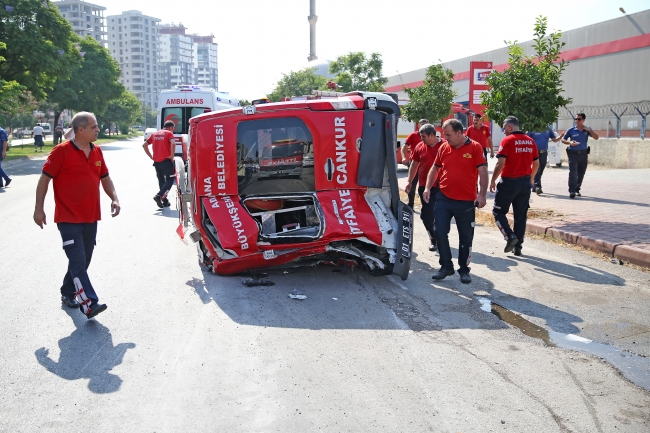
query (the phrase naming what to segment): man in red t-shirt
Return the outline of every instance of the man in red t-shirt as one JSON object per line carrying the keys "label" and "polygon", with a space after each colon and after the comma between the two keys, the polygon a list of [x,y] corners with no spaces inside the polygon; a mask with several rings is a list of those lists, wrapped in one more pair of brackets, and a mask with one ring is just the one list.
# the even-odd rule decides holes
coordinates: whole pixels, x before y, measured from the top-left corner
{"label": "man in red t-shirt", "polygon": [[482,146],[485,158],[487,159],[487,154],[489,149],[490,154],[490,158],[494,158],[493,144],[490,131],[488,127],[483,123],[482,117],[480,113],[475,113],[473,116],[473,125],[471,125],[467,128],[466,135],[471,139],[477,142]]}
{"label": "man in red t-shirt", "polygon": [[[537,147],[534,140],[519,130],[519,120],[513,116],[509,116],[505,119],[503,127],[506,135],[502,140],[497,155],[498,160],[494,169],[490,185],[490,192],[496,191],[494,202],[493,214],[497,224],[506,241],[504,252],[508,253],[514,249],[514,254],[520,257],[526,228],[527,213],[531,191],[534,185],[534,178],[539,166],[539,156]],[[512,203],[513,208],[514,226],[514,233],[510,227],[506,216]],[[501,180],[496,186],[495,181],[501,174]]]}
{"label": "man in red t-shirt", "polygon": [[[485,206],[488,181],[487,163],[480,145],[463,134],[463,125],[457,119],[448,119],[443,125],[443,132],[447,143],[441,145],[434,162],[428,174],[422,198],[427,202],[431,200],[430,189],[437,180],[439,189],[435,201],[435,226],[434,231],[440,258],[441,269],[431,277],[437,281],[455,273],[452,261],[452,256],[448,237],[451,219],[455,218],[459,239],[458,258],[460,281],[466,284],[471,282],[469,265],[474,232],[475,206],[481,208]],[[477,179],[480,179],[480,194],[476,189]]]}
{"label": "man in red t-shirt", "polygon": [[89,279],[87,272],[96,243],[97,221],[101,219],[99,188],[100,181],[105,192],[111,199],[111,211],[113,218],[120,213],[120,206],[114,186],[105,163],[101,149],[91,142],[98,138],[99,129],[95,116],[87,112],[78,112],[72,120],[72,127],[75,132],[75,139],[66,141],[54,147],[45,162],[36,190],[36,203],[33,219],[42,229],[46,222],[44,203],[50,180],[53,180],[55,207],[54,220],[61,234],[64,249],[69,261],[68,268],[61,288],[62,302],[70,308],[78,308],[90,319],[108,308],[104,304],[99,304],[98,297]]}
{"label": "man in red t-shirt", "polygon": [[[402,143],[401,149],[403,160],[403,164],[409,166],[409,169],[412,162],[412,152],[422,140],[419,131],[421,127],[429,123],[428,119],[420,119],[416,126],[417,130],[409,134],[403,145]],[[415,176],[412,181],[411,188],[408,193],[408,206],[412,208],[414,207],[414,201],[415,197],[417,180],[416,180]]]}
{"label": "man in red t-shirt", "polygon": [[[173,132],[175,125],[173,121],[169,120],[164,123],[163,129],[152,134],[143,144],[143,148],[146,154],[153,160],[159,185],[159,192],[154,196],[154,200],[159,208],[167,207],[171,206],[167,198],[167,194],[174,183],[175,179],[174,157],[175,151],[175,140]],[[149,145],[152,145],[153,151],[153,156],[149,149]]]}
{"label": "man in red t-shirt", "polygon": [[425,189],[427,175],[433,164],[438,151],[443,141],[438,138],[434,126],[430,124],[425,124],[419,130],[422,140],[411,152],[412,163],[409,168],[408,181],[405,190],[408,194],[413,188],[413,180],[417,177],[419,186],[418,191],[421,200],[422,206],[420,213],[420,217],[429,235],[430,243],[429,251],[437,251],[436,242],[434,234],[434,219],[435,195],[438,189],[435,181],[430,191],[431,197],[427,203],[422,199],[422,195]]}

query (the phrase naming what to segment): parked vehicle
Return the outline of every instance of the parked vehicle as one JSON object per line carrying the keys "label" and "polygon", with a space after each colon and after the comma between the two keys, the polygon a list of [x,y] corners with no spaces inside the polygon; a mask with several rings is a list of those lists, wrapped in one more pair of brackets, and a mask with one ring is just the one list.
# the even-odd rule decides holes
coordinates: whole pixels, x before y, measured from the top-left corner
{"label": "parked vehicle", "polygon": [[150,136],[158,130],[155,128],[146,128],[146,129],[144,133],[144,140],[146,141],[149,137]]}

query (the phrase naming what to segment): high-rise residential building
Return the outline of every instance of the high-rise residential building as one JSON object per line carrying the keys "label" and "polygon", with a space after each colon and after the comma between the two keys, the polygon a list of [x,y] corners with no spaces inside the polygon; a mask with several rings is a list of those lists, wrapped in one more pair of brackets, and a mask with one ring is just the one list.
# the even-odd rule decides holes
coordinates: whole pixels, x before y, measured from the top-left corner
{"label": "high-rise residential building", "polygon": [[72,26],[74,32],[84,39],[89,34],[103,46],[106,47],[107,43],[106,36],[106,24],[104,15],[105,7],[89,3],[83,0],[62,0],[53,2],[63,16]]}
{"label": "high-rise residential building", "polygon": [[137,96],[139,100],[157,111],[159,89],[161,89],[159,59],[160,61],[160,30],[159,25],[160,19],[144,15],[139,10],[124,11],[121,15],[112,15],[107,17],[108,31],[108,48],[112,57],[119,62],[122,73],[120,81],[126,88]]}
{"label": "high-rise residential building", "polygon": [[204,86],[213,88],[218,91],[218,83],[217,52],[218,44],[214,42],[214,35],[205,36],[193,35],[194,47],[193,45],[195,76],[195,83]]}
{"label": "high-rise residential building", "polygon": [[193,58],[193,48],[194,42],[192,36],[185,34],[186,28],[181,24],[176,25],[172,24],[163,24],[160,29],[161,38],[160,51],[161,89],[170,89],[177,85],[186,84],[195,84],[195,70]]}

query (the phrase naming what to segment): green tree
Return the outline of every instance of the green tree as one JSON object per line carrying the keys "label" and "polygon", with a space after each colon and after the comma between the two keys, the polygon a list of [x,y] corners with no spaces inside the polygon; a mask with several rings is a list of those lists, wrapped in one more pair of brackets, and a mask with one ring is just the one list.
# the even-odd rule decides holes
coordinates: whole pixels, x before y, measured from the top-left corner
{"label": "green tree", "polygon": [[244,107],[250,105],[250,101],[246,99],[238,99],[239,102],[242,107]]}
{"label": "green tree", "polygon": [[69,109],[76,111],[87,111],[97,113],[103,113],[112,99],[119,98],[125,88],[119,83],[120,71],[118,63],[110,56],[109,51],[88,35],[87,37],[79,41],[79,52],[84,53],[83,60],[71,68],[71,78],[57,80],[52,91],[48,94],[48,101],[56,105],[55,116],[55,123],[57,123],[62,110]]}
{"label": "green tree", "polygon": [[379,53],[372,53],[368,59],[364,52],[352,52],[339,57],[329,65],[329,73],[337,75],[335,79],[336,83],[342,88],[341,91],[346,92],[357,90],[365,91],[382,92],[388,79],[382,76],[382,70],[383,62]]}
{"label": "green tree", "polygon": [[429,119],[432,122],[445,118],[451,113],[451,105],[456,93],[453,88],[454,74],[450,69],[445,68],[440,64],[429,66],[422,85],[416,88],[403,88],[411,101],[401,108],[402,117],[408,121],[415,122],[423,118]]}
{"label": "green tree", "polygon": [[119,125],[127,125],[127,131],[129,125],[133,124],[137,119],[142,117],[142,105],[136,96],[128,90],[124,89],[121,95],[117,98],[112,100],[107,104],[107,108],[99,115],[96,116],[101,130],[110,129],[111,122]]}
{"label": "green tree", "polygon": [[289,74],[283,74],[283,78],[278,82],[274,90],[266,96],[273,102],[281,101],[285,97],[297,96],[310,94],[312,90],[322,89],[326,84],[327,79],[321,76],[315,74],[316,68],[311,68],[307,67],[296,72],[289,72]]}
{"label": "green tree", "polygon": [[34,126],[35,121],[32,114],[37,106],[37,102],[31,94],[26,88],[15,81],[7,82],[0,79],[0,113],[6,117],[9,130],[12,131],[14,127],[14,120],[18,120],[17,125],[21,127],[26,126]]}
{"label": "green tree", "polygon": [[70,77],[71,67],[80,61],[81,57],[73,42],[75,36],[70,25],[51,2],[40,0],[17,0],[8,5],[3,0],[0,12],[0,41],[6,41],[6,45],[0,46],[0,56],[6,60],[0,63],[0,80],[15,81],[24,86],[38,99],[42,99],[57,79]]}
{"label": "green tree", "polygon": [[562,83],[561,76],[568,63],[560,59],[561,50],[565,43],[560,42],[561,32],[554,32],[547,36],[547,18],[541,16],[536,19],[534,30],[535,37],[533,45],[536,55],[532,57],[525,56],[523,48],[515,42],[509,42],[509,68],[501,72],[491,72],[485,81],[490,87],[490,91],[482,94],[482,101],[486,108],[486,115],[500,125],[508,115],[515,115],[520,120],[520,128],[525,131],[540,131],[556,120],[559,108],[571,103],[571,99],[562,97]]}

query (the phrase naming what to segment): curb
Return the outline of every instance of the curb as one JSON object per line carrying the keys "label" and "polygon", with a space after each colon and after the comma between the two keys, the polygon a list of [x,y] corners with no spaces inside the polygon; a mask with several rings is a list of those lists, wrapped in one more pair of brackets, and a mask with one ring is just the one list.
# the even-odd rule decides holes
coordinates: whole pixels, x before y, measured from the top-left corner
{"label": "curb", "polygon": [[[528,220],[526,228],[528,232],[539,235],[544,235],[570,243],[583,246],[588,249],[603,253],[620,260],[624,262],[628,262],[641,267],[650,268],[650,245],[644,244],[616,244],[599,239],[577,234],[549,224],[544,224],[544,220]],[[512,215],[508,213],[507,217],[511,225],[514,223]],[[481,211],[491,215],[491,212],[480,210]]]}

